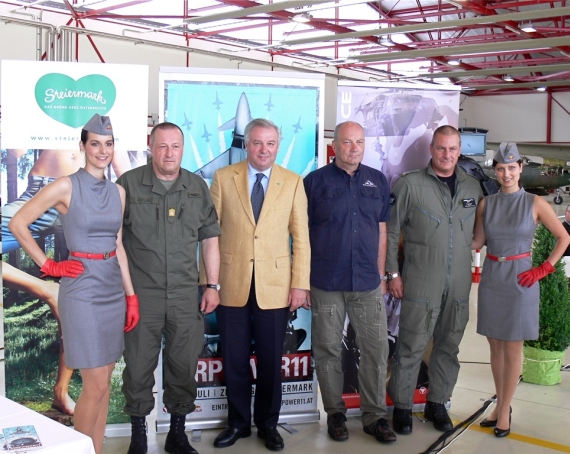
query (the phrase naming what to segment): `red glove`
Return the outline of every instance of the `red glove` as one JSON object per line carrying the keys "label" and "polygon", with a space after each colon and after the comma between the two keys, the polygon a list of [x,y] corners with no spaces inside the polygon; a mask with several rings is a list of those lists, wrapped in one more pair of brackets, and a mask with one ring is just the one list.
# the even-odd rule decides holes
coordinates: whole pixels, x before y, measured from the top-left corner
{"label": "red glove", "polygon": [[546,261],[544,263],[537,267],[531,269],[522,273],[517,276],[519,284],[524,287],[530,287],[536,283],[539,280],[545,277],[549,274],[555,271],[555,269],[550,262]]}
{"label": "red glove", "polygon": [[76,278],[83,273],[84,269],[83,265],[80,261],[74,260],[65,260],[60,262],[56,262],[52,259],[48,259],[40,269],[41,272],[44,273],[41,277],[49,276],[58,277],[65,277]]}
{"label": "red glove", "polygon": [[130,296],[126,296],[127,307],[126,312],[126,320],[124,330],[124,332],[128,332],[135,328],[140,318],[139,311],[139,305],[138,296],[135,294]]}

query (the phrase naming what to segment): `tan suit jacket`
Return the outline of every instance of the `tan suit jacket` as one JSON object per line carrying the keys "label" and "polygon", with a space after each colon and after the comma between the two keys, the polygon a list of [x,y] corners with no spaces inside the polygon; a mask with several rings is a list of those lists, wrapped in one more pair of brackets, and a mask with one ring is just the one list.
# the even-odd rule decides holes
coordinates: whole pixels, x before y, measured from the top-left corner
{"label": "tan suit jacket", "polygon": [[298,175],[277,165],[273,165],[257,226],[254,219],[248,182],[248,170],[247,159],[239,163],[220,169],[214,174],[211,190],[211,195],[217,211],[222,232],[219,240],[221,260],[220,275],[220,304],[225,306],[240,307],[245,305],[248,299],[253,269],[255,264],[255,283],[257,302],[261,309],[274,309],[287,307],[290,288],[310,289],[310,248],[308,228],[307,199],[302,178]]}

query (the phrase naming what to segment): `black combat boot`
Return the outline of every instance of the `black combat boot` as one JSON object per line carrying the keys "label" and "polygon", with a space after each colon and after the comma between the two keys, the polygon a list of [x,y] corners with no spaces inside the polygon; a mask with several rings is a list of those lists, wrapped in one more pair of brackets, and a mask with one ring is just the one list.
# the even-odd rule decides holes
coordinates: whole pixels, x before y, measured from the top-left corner
{"label": "black combat boot", "polygon": [[132,433],[131,438],[131,442],[127,454],[147,454],[147,436],[146,432],[147,428],[146,424],[145,417],[141,417],[131,416]]}
{"label": "black combat boot", "polygon": [[196,450],[190,445],[188,438],[185,432],[185,416],[171,415],[171,422],[169,432],[168,432],[165,444],[165,451],[172,454],[198,454]]}

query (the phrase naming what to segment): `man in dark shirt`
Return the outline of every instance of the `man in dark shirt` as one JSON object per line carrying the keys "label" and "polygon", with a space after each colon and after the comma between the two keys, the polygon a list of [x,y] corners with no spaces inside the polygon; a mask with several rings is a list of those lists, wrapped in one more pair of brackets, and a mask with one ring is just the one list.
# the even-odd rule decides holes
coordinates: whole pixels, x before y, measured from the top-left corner
{"label": "man in dark shirt", "polygon": [[341,363],[341,342],[346,313],[356,333],[356,342],[360,350],[360,359],[358,375],[363,428],[366,433],[375,436],[379,442],[389,443],[397,440],[384,417],[386,413],[385,387],[388,353],[387,331],[383,297],[385,289],[386,225],[389,215],[389,189],[385,176],[379,171],[361,164],[364,151],[364,130],[358,123],[346,122],[336,126],[332,146],[337,158],[332,163],[309,174],[304,181],[308,202],[311,255],[312,343],[318,380],[327,417],[328,435],[337,442],[349,439],[345,423],[346,406],[342,399],[344,376]]}

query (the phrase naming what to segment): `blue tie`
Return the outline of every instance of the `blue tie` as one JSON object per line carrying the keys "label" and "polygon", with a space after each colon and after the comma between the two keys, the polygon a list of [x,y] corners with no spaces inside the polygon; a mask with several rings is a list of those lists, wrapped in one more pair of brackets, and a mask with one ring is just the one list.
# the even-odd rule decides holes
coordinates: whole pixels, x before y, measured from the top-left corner
{"label": "blue tie", "polygon": [[259,217],[262,207],[264,199],[264,192],[263,187],[261,183],[262,178],[264,177],[264,173],[256,173],[256,182],[254,183],[251,195],[251,202],[253,210],[254,218],[257,224]]}

